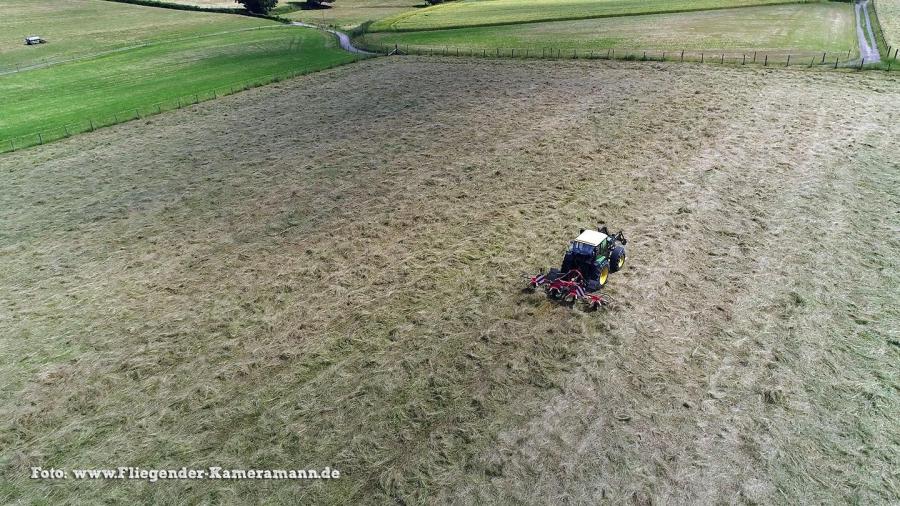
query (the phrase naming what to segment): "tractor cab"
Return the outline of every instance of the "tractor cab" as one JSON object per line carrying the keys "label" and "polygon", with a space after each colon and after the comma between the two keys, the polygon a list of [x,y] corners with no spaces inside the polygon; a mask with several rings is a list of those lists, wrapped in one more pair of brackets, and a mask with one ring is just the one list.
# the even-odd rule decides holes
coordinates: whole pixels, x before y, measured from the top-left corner
{"label": "tractor cab", "polygon": [[609,249],[610,237],[606,234],[597,230],[583,230],[580,234],[571,244],[564,258],[561,271],[565,273],[575,269],[584,277],[589,289],[595,290],[604,285],[609,271],[607,255]]}
{"label": "tractor cab", "polygon": [[583,230],[577,238],[575,239],[570,247],[570,251],[577,251],[583,254],[589,254],[595,257],[602,256],[606,256],[612,239],[607,234],[600,231],[592,230]]}

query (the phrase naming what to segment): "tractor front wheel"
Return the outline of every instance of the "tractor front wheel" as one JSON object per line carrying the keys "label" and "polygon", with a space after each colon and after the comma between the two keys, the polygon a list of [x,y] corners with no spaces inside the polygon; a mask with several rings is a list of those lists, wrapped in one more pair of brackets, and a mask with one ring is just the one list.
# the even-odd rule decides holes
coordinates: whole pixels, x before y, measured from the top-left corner
{"label": "tractor front wheel", "polygon": [[616,245],[612,250],[610,256],[610,271],[614,273],[620,271],[624,265],[626,258],[626,252],[624,247],[620,245]]}

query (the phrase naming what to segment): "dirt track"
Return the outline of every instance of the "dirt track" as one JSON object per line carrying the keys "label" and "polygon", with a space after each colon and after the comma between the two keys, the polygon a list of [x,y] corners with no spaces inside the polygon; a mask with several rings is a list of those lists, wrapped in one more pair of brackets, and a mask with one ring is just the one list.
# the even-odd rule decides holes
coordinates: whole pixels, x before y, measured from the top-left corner
{"label": "dirt track", "polygon": [[869,6],[869,0],[857,0],[854,6],[856,19],[858,42],[861,58],[868,63],[876,63],[880,61],[879,51],[872,27],[868,10]]}
{"label": "dirt track", "polygon": [[[177,491],[189,499],[294,500],[473,500],[661,502],[886,502],[897,496],[900,461],[899,295],[900,167],[896,158],[898,81],[882,75],[596,62],[522,62],[403,58],[368,61],[34,149],[0,156],[2,222],[0,302],[3,309],[3,409],[11,415],[0,425],[3,447],[14,449],[1,468],[13,497],[172,499]],[[630,266],[609,284],[619,307],[601,315],[573,312],[519,292],[520,274],[558,261],[568,238],[601,218],[630,238]],[[26,466],[49,460],[56,466],[329,465],[343,471],[341,481],[309,483],[49,483],[27,480]]]}

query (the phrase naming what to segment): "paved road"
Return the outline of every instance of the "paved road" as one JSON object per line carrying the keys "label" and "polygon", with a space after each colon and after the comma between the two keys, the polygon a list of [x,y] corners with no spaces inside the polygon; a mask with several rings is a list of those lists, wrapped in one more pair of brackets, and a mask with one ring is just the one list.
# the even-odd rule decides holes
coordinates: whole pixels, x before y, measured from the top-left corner
{"label": "paved road", "polygon": [[341,48],[351,53],[368,55],[375,54],[358,48],[353,46],[348,35],[342,32],[335,30],[301,22],[292,22],[291,25],[311,28],[322,29],[333,34],[338,38]]}
{"label": "paved road", "polygon": [[869,0],[857,0],[855,4],[855,8],[857,27],[857,32],[861,57],[864,58],[864,63],[876,63],[880,61],[880,56],[868,13],[868,8]]}

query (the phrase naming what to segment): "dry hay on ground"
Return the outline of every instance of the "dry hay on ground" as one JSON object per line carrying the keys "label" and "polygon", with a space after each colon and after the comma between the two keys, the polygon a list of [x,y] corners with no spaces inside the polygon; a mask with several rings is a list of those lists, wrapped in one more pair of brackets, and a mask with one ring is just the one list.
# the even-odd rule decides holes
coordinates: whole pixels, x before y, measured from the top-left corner
{"label": "dry hay on ground", "polygon": [[[3,471],[11,497],[181,499],[242,500],[457,499],[720,502],[881,502],[897,497],[900,441],[898,426],[898,208],[897,115],[897,79],[876,74],[847,74],[659,64],[409,59],[363,62],[0,158],[2,226],[3,383]],[[519,292],[521,273],[558,262],[567,239],[599,218],[627,231],[631,264],[610,282],[617,309],[596,314],[572,311]],[[47,483],[27,480],[27,465],[66,467],[145,466],[336,467],[344,477],[332,482]]]}

